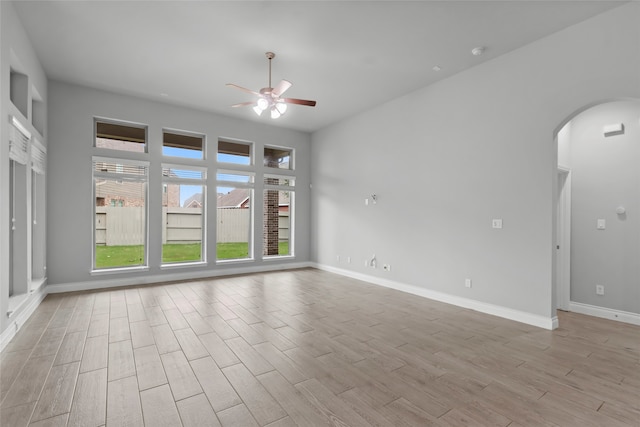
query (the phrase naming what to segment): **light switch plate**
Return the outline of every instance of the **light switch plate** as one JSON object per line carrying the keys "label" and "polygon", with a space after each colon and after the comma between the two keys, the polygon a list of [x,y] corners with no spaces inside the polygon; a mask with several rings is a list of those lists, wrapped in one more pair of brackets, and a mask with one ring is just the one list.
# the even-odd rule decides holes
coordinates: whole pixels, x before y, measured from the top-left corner
{"label": "light switch plate", "polygon": [[492,222],[492,228],[499,229],[501,229],[503,226],[503,220],[501,219],[493,219]]}
{"label": "light switch plate", "polygon": [[598,219],[597,222],[597,229],[600,230],[604,230],[606,227],[606,223],[605,219]]}

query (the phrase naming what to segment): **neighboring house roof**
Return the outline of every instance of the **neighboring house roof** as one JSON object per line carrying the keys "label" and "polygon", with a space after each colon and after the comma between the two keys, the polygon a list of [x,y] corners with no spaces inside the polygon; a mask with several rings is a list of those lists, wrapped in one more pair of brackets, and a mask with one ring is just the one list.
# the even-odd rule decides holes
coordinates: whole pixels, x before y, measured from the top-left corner
{"label": "neighboring house roof", "polygon": [[203,203],[202,202],[203,200],[202,193],[196,193],[191,196],[185,200],[184,204],[183,202],[183,207],[190,208],[195,208],[202,207]]}
{"label": "neighboring house roof", "polygon": [[217,208],[243,207],[248,200],[250,193],[250,189],[238,188],[233,190],[226,194],[219,195],[217,201]]}

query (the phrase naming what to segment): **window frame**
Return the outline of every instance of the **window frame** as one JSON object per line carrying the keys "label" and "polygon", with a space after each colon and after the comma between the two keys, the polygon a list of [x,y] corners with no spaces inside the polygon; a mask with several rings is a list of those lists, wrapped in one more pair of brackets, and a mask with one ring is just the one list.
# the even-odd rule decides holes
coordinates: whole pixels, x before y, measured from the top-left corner
{"label": "window frame", "polygon": [[[93,275],[114,273],[118,272],[141,271],[149,270],[149,188],[150,162],[133,159],[112,157],[96,156],[92,156],[92,196],[91,200],[92,204],[92,232],[91,247],[92,261],[90,273]],[[144,235],[143,240],[143,263],[139,265],[110,267],[100,268],[96,267],[96,220],[97,214],[96,207],[96,178],[101,177],[105,179],[113,179],[122,178],[122,175],[127,175],[127,181],[136,182],[142,182],[144,190],[144,219],[145,223],[143,229]],[[145,175],[136,175],[124,174],[102,171],[96,171],[95,164],[100,162],[145,167]],[[138,179],[137,176],[144,176],[144,179]]]}
{"label": "window frame", "polygon": [[[194,166],[182,164],[168,163],[161,163],[162,177],[162,187],[161,200],[165,193],[165,187],[168,199],[169,190],[168,186],[171,184],[183,185],[200,185],[202,188],[202,198],[203,202],[201,216],[201,249],[200,260],[193,260],[165,263],[163,260],[163,239],[161,239],[161,245],[160,268],[168,268],[193,265],[200,265],[207,264],[207,214],[207,178],[208,168],[201,166]],[[164,175],[164,169],[174,169],[184,171],[197,171],[202,173],[201,178],[172,177]],[[161,202],[161,208],[165,207]],[[161,225],[165,227],[166,223]]]}

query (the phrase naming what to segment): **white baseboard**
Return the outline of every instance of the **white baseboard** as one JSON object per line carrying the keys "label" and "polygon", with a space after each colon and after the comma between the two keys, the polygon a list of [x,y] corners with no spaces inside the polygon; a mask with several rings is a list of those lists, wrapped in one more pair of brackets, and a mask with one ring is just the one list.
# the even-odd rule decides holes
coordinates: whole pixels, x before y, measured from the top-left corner
{"label": "white baseboard", "polygon": [[314,265],[309,262],[299,262],[297,263],[287,263],[275,264],[268,263],[255,266],[239,266],[235,268],[181,272],[171,272],[167,271],[161,274],[146,276],[121,278],[113,277],[106,279],[91,281],[77,282],[48,285],[47,288],[48,293],[57,293],[100,289],[107,288],[158,283],[183,280],[203,279],[224,276],[275,271],[312,267]]}
{"label": "white baseboard", "polygon": [[640,314],[601,307],[575,302],[571,301],[569,304],[569,310],[573,312],[608,319],[640,326]]}
{"label": "white baseboard", "polygon": [[482,302],[445,293],[434,291],[416,286],[380,278],[342,269],[320,264],[313,264],[316,268],[341,275],[364,281],[385,287],[394,289],[415,295],[492,315],[550,330],[558,328],[558,321],[557,317],[546,317],[492,304]]}
{"label": "white baseboard", "polygon": [[33,313],[47,295],[48,294],[46,286],[41,286],[27,297],[27,302],[23,305],[21,305],[19,311],[0,335],[0,351],[2,351]]}

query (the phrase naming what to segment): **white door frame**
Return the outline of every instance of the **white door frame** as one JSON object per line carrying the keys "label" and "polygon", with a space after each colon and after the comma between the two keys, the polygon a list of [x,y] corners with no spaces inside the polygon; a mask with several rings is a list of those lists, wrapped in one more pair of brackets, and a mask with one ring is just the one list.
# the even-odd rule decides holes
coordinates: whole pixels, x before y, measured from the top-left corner
{"label": "white door frame", "polygon": [[569,168],[558,166],[557,222],[556,249],[556,293],[557,309],[569,311],[570,305],[570,284],[571,262],[570,260],[571,250],[571,171]]}

